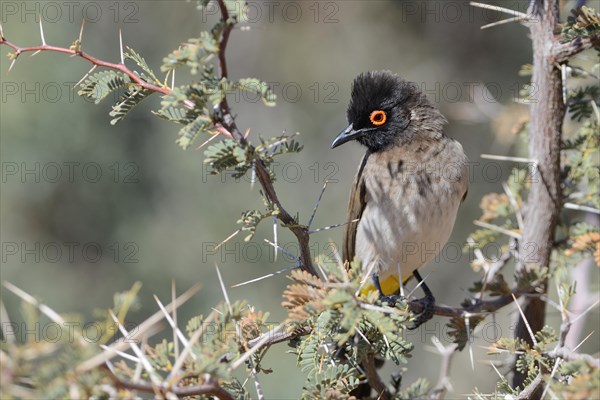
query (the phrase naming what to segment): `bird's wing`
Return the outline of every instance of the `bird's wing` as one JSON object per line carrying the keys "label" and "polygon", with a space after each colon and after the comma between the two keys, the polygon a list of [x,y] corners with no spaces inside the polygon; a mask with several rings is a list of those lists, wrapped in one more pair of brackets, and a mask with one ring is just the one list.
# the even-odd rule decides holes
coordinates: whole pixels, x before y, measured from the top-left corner
{"label": "bird's wing", "polygon": [[[370,153],[367,151],[358,169],[351,189],[348,208],[348,221],[360,220],[366,204],[366,189],[363,171]],[[352,261],[355,255],[355,243],[359,221],[357,221],[348,223],[345,227],[344,236],[343,260]]]}

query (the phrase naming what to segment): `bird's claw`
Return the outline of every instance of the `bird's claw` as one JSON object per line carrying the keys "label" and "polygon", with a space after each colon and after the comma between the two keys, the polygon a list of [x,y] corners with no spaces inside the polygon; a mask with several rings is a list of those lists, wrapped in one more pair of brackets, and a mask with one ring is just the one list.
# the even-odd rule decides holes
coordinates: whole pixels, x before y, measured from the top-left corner
{"label": "bird's claw", "polygon": [[[416,303],[420,304],[422,309],[420,313],[417,314],[412,326],[408,327],[409,330],[414,330],[432,318],[434,314],[435,298],[420,276],[416,270],[414,273],[418,280],[422,285],[425,293],[425,297],[413,301],[410,303]],[[380,295],[379,300],[381,303],[385,303],[392,307],[395,307],[397,303],[406,300],[406,298],[398,294],[384,295],[381,288],[378,276],[375,272],[372,276],[373,282]]]}
{"label": "bird's claw", "polygon": [[434,312],[435,300],[434,296],[429,293],[425,297],[413,301],[412,303],[419,303],[422,307],[422,311],[417,314],[412,326],[411,326],[406,329],[410,330],[415,330],[421,325],[433,318]]}

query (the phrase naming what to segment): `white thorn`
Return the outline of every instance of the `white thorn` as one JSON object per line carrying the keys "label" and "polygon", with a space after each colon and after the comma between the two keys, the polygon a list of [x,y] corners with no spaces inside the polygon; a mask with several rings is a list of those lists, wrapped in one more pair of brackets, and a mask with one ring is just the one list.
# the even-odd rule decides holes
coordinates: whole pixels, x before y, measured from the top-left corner
{"label": "white thorn", "polygon": [[[259,349],[270,339],[270,335],[265,335],[265,337],[255,344],[252,348],[242,355],[239,359],[232,363],[229,369],[231,371],[236,369],[242,364],[253,354]],[[272,330],[270,332],[274,334],[278,332],[285,324],[280,324]]]}
{"label": "white thorn", "polygon": [[545,397],[547,392],[550,388],[550,384],[555,375],[562,360],[563,359],[557,358],[555,362],[554,366],[548,379],[541,397],[539,398],[544,399]]}
{"label": "white thorn", "polygon": [[504,190],[508,197],[510,203],[514,210],[517,221],[518,226],[521,231],[523,231],[524,227],[524,223],[522,215],[518,204],[516,198],[513,193],[509,186],[505,183],[507,182],[502,182],[502,185]]}
{"label": "white thorn", "polygon": [[[124,352],[118,350],[114,350],[115,353],[124,358],[134,362],[138,362],[140,361],[139,358],[136,357]],[[112,351],[114,351],[108,346],[104,345],[100,345],[100,346],[103,350]]]}
{"label": "white thorn", "polygon": [[[148,374],[153,384],[160,387],[160,381],[155,374],[154,369],[148,360],[144,355],[140,347],[132,340],[129,344],[131,348],[138,358],[139,358],[142,365]],[[119,330],[124,337],[129,337],[129,333],[126,328],[122,325],[117,317],[112,310],[109,310],[109,313],[114,322],[118,325]]]}
{"label": "white thorn", "polygon": [[596,301],[580,314],[571,321],[571,324],[573,324],[577,321],[584,316],[594,308],[600,303],[600,300],[596,300]]}
{"label": "white thorn", "polygon": [[441,342],[437,336],[433,336],[432,338],[432,342],[436,348],[439,353],[443,355],[445,351],[445,347],[443,346]]}
{"label": "white thorn", "polygon": [[397,265],[397,269],[399,288],[401,298],[402,297],[404,297],[404,289],[403,280],[400,263],[398,261]]}
{"label": "white thorn", "polygon": [[232,313],[232,309],[228,294],[221,275],[218,265],[215,262],[215,266],[219,281],[224,297],[225,300],[228,306],[230,313]]}
{"label": "white thorn", "polygon": [[474,225],[499,232],[516,239],[521,239],[521,234],[519,234],[510,230],[500,227],[496,225],[477,220],[476,220],[472,222]]}
{"label": "white thorn", "polygon": [[170,69],[170,73],[172,70],[171,82],[171,90],[174,90],[175,84],[175,69],[171,70]]}
{"label": "white thorn", "polygon": [[562,87],[563,103],[563,104],[567,105],[567,65],[562,63],[561,68]]}
{"label": "white thorn", "polygon": [[431,274],[431,272],[425,276],[422,280],[422,281],[417,284],[413,290],[409,293],[407,297],[410,298],[415,291],[422,285],[424,284],[427,279]]}
{"label": "white thorn", "polygon": [[596,116],[597,121],[600,125],[600,111],[595,101],[592,99],[591,101],[590,99],[591,105],[592,107]]}
{"label": "white thorn", "polygon": [[78,38],[80,46],[82,46],[82,39],[84,27],[85,19],[82,19],[82,21],[80,29],[79,38]]}
{"label": "white thorn", "polygon": [[[214,248],[215,251],[221,247],[222,245],[226,243],[234,237],[239,233],[241,229],[239,229],[235,231],[220,243]],[[215,137],[216,137],[216,135],[212,136]]]}
{"label": "white thorn", "polygon": [[312,230],[311,230],[307,233],[311,234],[316,233],[332,229],[344,226],[349,224],[355,222],[359,221],[359,219],[355,219],[344,223],[336,224]]}
{"label": "white thorn", "polygon": [[299,263],[300,263],[300,259],[296,257],[284,248],[275,243],[272,242],[265,238],[263,238],[264,241],[270,245],[277,248],[282,251],[283,254]]}
{"label": "white thorn", "polygon": [[10,72],[15,64],[17,59],[18,58],[14,58],[11,63],[9,67],[8,72]]}
{"label": "white thorn", "polygon": [[122,36],[122,32],[120,28],[119,31],[119,38],[120,50],[120,54],[121,64],[125,64],[124,60],[123,43]]}
{"label": "white thorn", "polygon": [[490,364],[495,371],[498,375],[500,378],[500,379],[504,380],[506,379],[504,375],[503,376],[492,361],[490,361]]}
{"label": "white thorn", "polygon": [[256,167],[255,160],[253,160],[252,163],[251,174],[250,185],[250,189],[253,190],[256,180]]}
{"label": "white thorn", "polygon": [[[174,334],[173,343],[174,341],[174,352],[175,360],[179,355],[179,340],[177,340],[178,333],[180,333],[178,326],[178,319],[177,308],[174,308],[172,311],[173,328]],[[177,291],[175,278],[172,278],[171,285],[171,301],[174,301],[176,298]],[[168,313],[168,311],[164,310]]]}
{"label": "white thorn", "polygon": [[367,344],[371,345],[371,343],[370,342],[358,327],[355,327],[356,332],[364,339]]}
{"label": "white thorn", "polygon": [[573,353],[575,353],[577,349],[595,333],[595,331],[593,331],[585,337],[577,346],[570,351]]}
{"label": "white thorn", "polygon": [[520,314],[522,319],[525,324],[531,339],[534,345],[537,345],[537,341],[532,330],[530,325],[523,312],[518,302],[516,297],[511,292],[511,294]]}
{"label": "white thorn", "polygon": [[[175,330],[176,336],[181,342],[184,346],[188,346],[188,342],[183,334],[177,327],[176,323],[157,296],[154,294],[154,298],[165,317],[170,326]],[[197,356],[193,353],[191,353],[192,358],[197,359]]]}
{"label": "white thorn", "polygon": [[216,134],[212,134],[211,137],[204,142],[195,149],[198,150],[200,149],[209,143],[213,140],[217,138],[220,135]]}
{"label": "white thorn", "polygon": [[308,222],[308,228],[310,229],[320,203],[329,181],[327,179],[325,182],[315,205],[311,216]]}
{"label": "white thorn", "polygon": [[524,21],[528,20],[528,18],[526,17],[513,17],[506,19],[487,24],[480,27],[481,30],[487,29],[496,26],[508,23]]}
{"label": "white thorn", "polygon": [[469,4],[472,6],[502,12],[507,14],[519,17],[526,19],[528,18],[528,15],[524,13],[514,10],[502,7],[490,5],[482,3],[471,1]]}
{"label": "white thorn", "polygon": [[93,65],[91,69],[81,78],[79,82],[78,82],[72,87],[74,88],[80,85],[90,74],[90,73],[94,71],[97,66],[98,65]]}
{"label": "white thorn", "polygon": [[474,364],[474,358],[473,349],[470,331],[470,319],[469,314],[465,315],[465,321],[467,337],[468,344],[469,350],[469,356],[472,369],[472,371],[475,371]]}
{"label": "white thorn", "polygon": [[481,154],[480,157],[484,159],[498,160],[503,161],[507,161],[525,163],[531,163],[535,164],[536,167],[537,165],[537,161],[528,158],[520,157],[505,156],[499,155],[485,154]]}
{"label": "white thorn", "polygon": [[42,45],[45,46],[47,45],[45,38],[42,24],[42,20],[41,16],[39,16],[39,20],[40,34],[42,41]]}
{"label": "white thorn", "polygon": [[290,271],[299,267],[299,265],[298,264],[293,266],[282,269],[254,279],[240,283],[230,286],[234,288],[257,282],[262,280],[267,279],[276,275]]}
{"label": "white thorn", "polygon": [[277,260],[278,254],[278,239],[277,222],[277,218],[275,215],[273,218],[273,233],[274,253],[274,262],[278,261]]}
{"label": "white thorn", "polygon": [[600,214],[600,210],[592,207],[579,205],[578,204],[570,203],[564,203],[564,208],[576,210],[581,211],[588,212],[596,214]]}

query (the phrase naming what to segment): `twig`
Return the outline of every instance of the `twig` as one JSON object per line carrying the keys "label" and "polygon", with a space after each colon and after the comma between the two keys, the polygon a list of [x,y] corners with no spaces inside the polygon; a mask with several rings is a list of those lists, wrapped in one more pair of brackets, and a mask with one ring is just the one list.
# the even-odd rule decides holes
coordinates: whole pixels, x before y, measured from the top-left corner
{"label": "twig", "polygon": [[[204,395],[205,396],[214,396],[221,400],[236,400],[233,396],[214,382],[209,381],[202,384],[183,387],[174,387],[169,389],[169,391],[179,397],[196,396]],[[126,389],[149,393],[155,393],[155,391],[151,384],[147,383],[136,383],[123,380],[113,375],[112,378],[115,384],[115,386]],[[167,394],[164,388],[158,388],[161,395],[162,394]]]}
{"label": "twig", "polygon": [[[256,175],[263,189],[266,199],[278,209],[277,217],[296,237],[299,244],[302,264],[301,268],[316,276],[316,272],[313,266],[310,250],[308,229],[297,222],[283,207],[274,188],[272,180],[267,168],[261,159],[257,159],[255,163]],[[38,46],[20,47],[7,40],[0,32],[0,45],[6,45],[14,50],[14,57],[9,68],[11,70],[20,54],[30,52],[47,51],[63,53],[82,58],[97,66],[119,71],[125,74],[137,84],[147,90],[165,95],[171,93],[172,89],[167,86],[157,86],[145,81],[126,66],[121,58],[121,63],[112,63],[98,59],[84,52],[80,43],[72,49],[44,44]],[[218,56],[221,78],[228,78],[228,71],[225,53],[229,38],[236,21],[229,13],[224,0],[217,0],[225,26],[221,34]],[[225,96],[219,105],[220,117],[214,121],[215,125],[221,123],[225,129],[229,131],[235,139],[244,145],[248,144],[246,138],[237,127]],[[80,32],[80,42],[82,32]]]}
{"label": "twig", "polygon": [[585,38],[576,38],[569,42],[565,43],[555,43],[552,50],[552,54],[555,62],[562,63],[568,60],[568,59],[581,52],[594,47],[600,44],[600,34],[594,34],[589,37]]}
{"label": "twig", "polygon": [[544,381],[541,373],[538,373],[534,380],[526,387],[521,392],[516,398],[516,400],[524,400],[535,399],[539,398],[540,392],[543,386]]}
{"label": "twig", "polygon": [[[317,276],[316,270],[314,268],[310,251],[309,242],[309,235],[308,228],[299,224],[285,209],[281,203],[274,188],[270,173],[264,163],[261,159],[256,159],[255,166],[256,176],[263,189],[266,199],[277,208],[277,218],[295,235],[298,242],[300,250],[301,268],[310,273]],[[227,63],[225,55],[227,44],[232,30],[236,21],[232,19],[227,8],[224,0],[217,0],[223,20],[226,24],[221,35],[218,55],[221,78],[228,79],[228,72]],[[224,97],[219,106],[221,116],[219,121],[232,135],[237,140],[243,145],[247,145],[247,140],[238,128],[233,117],[226,97]]]}
{"label": "twig", "polygon": [[382,400],[391,400],[391,395],[387,387],[381,380],[377,371],[375,364],[374,357],[368,355],[362,359],[362,365],[369,385],[375,390],[377,397],[375,398]]}
{"label": "twig", "polygon": [[458,347],[458,343],[453,343],[445,347],[440,342],[438,338],[434,336],[432,340],[442,357],[438,381],[436,385],[432,390],[431,395],[431,399],[442,399],[445,393],[449,388],[450,385],[449,380],[450,368],[452,359]]}
{"label": "twig", "polygon": [[170,93],[171,89],[167,87],[154,85],[145,81],[126,66],[123,64],[112,63],[98,59],[80,50],[74,50],[67,48],[49,45],[44,45],[25,47],[20,47],[0,36],[0,44],[6,45],[15,51],[15,57],[10,65],[14,65],[14,63],[20,54],[31,52],[47,51],[67,54],[80,57],[90,62],[97,67],[104,67],[110,69],[119,71],[127,75],[130,79],[143,88],[155,92],[165,95]]}
{"label": "twig", "polygon": [[[117,355],[115,351],[121,351],[127,349],[132,341],[135,341],[144,335],[149,336],[148,331],[164,318],[165,315],[161,309],[147,319],[134,330],[129,336],[127,341],[120,341],[113,344],[104,352],[93,357],[79,365],[75,371],[78,373],[83,373],[104,364],[104,363]],[[199,289],[201,285],[197,284],[189,289],[177,298],[176,300],[165,306],[165,311],[170,312],[175,308],[180,306],[192,297]]]}
{"label": "twig", "polygon": [[[438,316],[464,318],[466,315],[470,317],[492,313],[513,302],[513,295],[517,298],[524,296],[532,295],[535,293],[516,290],[510,295],[505,295],[489,301],[479,301],[467,307],[462,308],[437,305],[433,306],[433,314]],[[277,343],[286,342],[297,337],[308,335],[313,331],[308,326],[303,328],[292,332],[279,332],[269,331],[258,337],[249,341],[249,345],[253,346],[264,339],[263,346],[269,346]],[[418,301],[408,302],[408,309],[414,313],[421,313],[423,310],[423,304]],[[362,303],[362,308],[369,308],[381,312],[394,312],[382,307],[381,309],[374,305],[367,306]]]}

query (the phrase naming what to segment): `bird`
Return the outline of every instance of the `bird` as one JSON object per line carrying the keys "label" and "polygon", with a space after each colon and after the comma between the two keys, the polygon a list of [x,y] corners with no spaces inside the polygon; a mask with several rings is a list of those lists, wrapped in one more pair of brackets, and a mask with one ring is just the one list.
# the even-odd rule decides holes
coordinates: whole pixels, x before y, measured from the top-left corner
{"label": "bird", "polygon": [[460,143],[444,134],[443,128],[447,120],[419,89],[417,85],[389,71],[372,71],[359,74],[352,83],[351,97],[347,110],[348,126],[336,136],[331,146],[335,148],[353,140],[367,148],[360,163],[351,188],[348,206],[348,218],[344,233],[343,259],[349,263],[356,258],[360,261],[364,283],[361,294],[379,290],[382,299],[398,298],[400,288],[414,275],[424,292],[422,311],[413,322],[412,330],[432,318],[435,298],[423,280],[418,270],[438,255],[448,240],[456,220],[459,207],[466,197],[468,189],[468,159]]}

